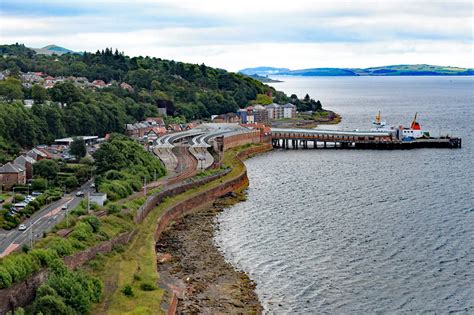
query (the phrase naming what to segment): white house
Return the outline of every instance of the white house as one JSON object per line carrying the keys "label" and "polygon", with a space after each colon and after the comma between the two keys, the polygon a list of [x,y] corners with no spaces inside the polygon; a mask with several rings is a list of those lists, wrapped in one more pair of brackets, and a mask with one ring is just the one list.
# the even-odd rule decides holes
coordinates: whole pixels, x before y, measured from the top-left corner
{"label": "white house", "polygon": [[91,203],[95,203],[100,206],[103,206],[107,199],[107,194],[103,193],[91,193],[90,192],[89,197]]}

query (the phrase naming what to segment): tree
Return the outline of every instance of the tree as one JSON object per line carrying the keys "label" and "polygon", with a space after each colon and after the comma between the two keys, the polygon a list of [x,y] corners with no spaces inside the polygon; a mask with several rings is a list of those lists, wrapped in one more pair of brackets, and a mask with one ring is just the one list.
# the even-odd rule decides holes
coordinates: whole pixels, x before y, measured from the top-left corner
{"label": "tree", "polygon": [[39,85],[35,84],[32,88],[32,97],[35,102],[35,103],[40,104],[45,103],[43,102],[49,98],[49,97],[48,93],[46,89]]}
{"label": "tree", "polygon": [[31,182],[31,189],[34,190],[40,190],[42,191],[46,189],[48,184],[46,179],[44,178],[39,177],[34,179]]}
{"label": "tree", "polygon": [[86,156],[87,152],[87,150],[85,142],[82,137],[75,137],[74,136],[73,141],[70,146],[70,150],[71,154],[75,156],[77,160],[80,160],[81,158]]}
{"label": "tree", "polygon": [[272,103],[272,98],[269,96],[265,94],[258,94],[255,101],[252,101],[252,104],[256,104],[267,105]]}
{"label": "tree", "polygon": [[12,77],[8,77],[6,80],[0,81],[0,95],[6,98],[10,102],[16,99],[23,99],[24,95],[22,90],[21,81],[17,79]]}
{"label": "tree", "polygon": [[55,161],[51,160],[40,160],[33,165],[33,174],[36,176],[42,177],[47,179],[52,180],[56,179],[57,175],[60,170],[59,166]]}
{"label": "tree", "polygon": [[53,101],[60,102],[64,104],[70,104],[74,102],[80,102],[83,97],[82,93],[73,83],[69,82],[65,82],[63,83],[59,83],[54,85],[54,87],[50,89],[50,94]]}
{"label": "tree", "polygon": [[64,183],[66,187],[70,189],[78,187],[79,183],[77,178],[75,177],[77,176],[71,176],[67,177]]}

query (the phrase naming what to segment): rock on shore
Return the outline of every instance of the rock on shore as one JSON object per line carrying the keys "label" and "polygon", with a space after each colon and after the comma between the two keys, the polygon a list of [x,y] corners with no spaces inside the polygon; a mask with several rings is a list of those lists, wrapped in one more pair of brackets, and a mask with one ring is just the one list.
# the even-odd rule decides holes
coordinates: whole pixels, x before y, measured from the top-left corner
{"label": "rock on shore", "polygon": [[177,313],[230,314],[240,313],[247,314],[262,314],[262,308],[255,292],[255,283],[249,279],[245,273],[238,271],[226,261],[213,242],[215,215],[221,211],[223,206],[229,203],[229,199],[236,199],[228,197],[220,200],[212,206],[188,215],[178,220],[163,233],[157,246],[157,253],[158,271],[160,275],[160,286],[177,294],[179,299]]}

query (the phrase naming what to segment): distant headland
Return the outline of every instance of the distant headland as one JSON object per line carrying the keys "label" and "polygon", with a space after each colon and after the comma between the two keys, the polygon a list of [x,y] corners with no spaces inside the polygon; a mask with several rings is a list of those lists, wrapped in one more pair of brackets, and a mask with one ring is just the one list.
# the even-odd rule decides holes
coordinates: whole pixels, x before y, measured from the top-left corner
{"label": "distant headland", "polygon": [[256,75],[265,77],[269,75],[280,75],[303,76],[430,76],[437,75],[441,76],[446,75],[474,75],[474,69],[470,68],[464,68],[449,66],[441,66],[422,64],[416,64],[412,65],[395,65],[375,67],[365,68],[313,68],[297,70],[291,70],[287,68],[261,67],[241,69],[239,72],[246,75]]}

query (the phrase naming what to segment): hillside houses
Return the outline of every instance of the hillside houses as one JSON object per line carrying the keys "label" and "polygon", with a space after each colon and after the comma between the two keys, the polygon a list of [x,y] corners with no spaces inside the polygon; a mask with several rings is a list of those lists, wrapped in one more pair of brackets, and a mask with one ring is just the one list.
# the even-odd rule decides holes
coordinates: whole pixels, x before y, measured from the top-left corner
{"label": "hillside houses", "polygon": [[[125,82],[118,83],[114,81],[107,83],[102,80],[98,79],[91,82],[85,77],[78,77],[70,76],[66,78],[62,76],[54,77],[46,74],[42,72],[29,72],[25,73],[20,73],[19,77],[22,83],[22,86],[26,88],[32,88],[35,83],[47,89],[53,88],[55,84],[68,81],[71,82],[78,87],[83,89],[90,88],[102,89],[103,88],[112,86],[115,83],[117,83],[119,87],[130,92],[134,91],[133,87],[129,84]],[[7,70],[0,72],[0,80],[5,80],[11,73]]]}
{"label": "hillside houses", "polygon": [[0,186],[2,190],[9,190],[15,185],[24,184],[33,177],[33,165],[38,161],[44,159],[49,159],[53,157],[47,152],[38,148],[34,148],[24,154],[19,156],[12,161],[0,166]]}
{"label": "hillside houses", "polygon": [[162,135],[167,133],[183,131],[188,130],[194,127],[194,124],[190,123],[184,124],[172,124],[166,125],[162,117],[148,117],[143,121],[132,124],[125,124],[125,134],[130,137],[142,139],[147,140],[151,140],[157,138]]}

